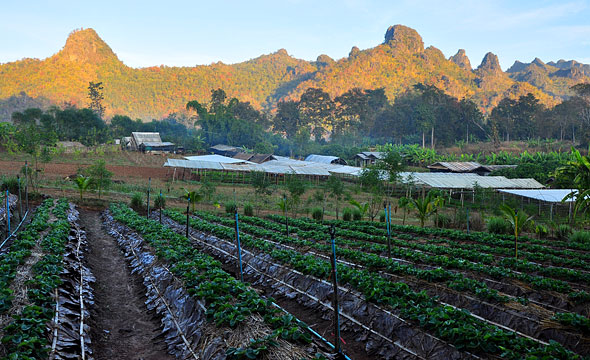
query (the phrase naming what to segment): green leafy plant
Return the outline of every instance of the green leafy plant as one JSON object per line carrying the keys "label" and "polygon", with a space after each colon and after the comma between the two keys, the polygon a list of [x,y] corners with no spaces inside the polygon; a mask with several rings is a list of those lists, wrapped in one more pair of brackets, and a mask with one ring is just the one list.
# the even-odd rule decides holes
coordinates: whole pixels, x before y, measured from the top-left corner
{"label": "green leafy plant", "polygon": [[75,179],[74,181],[78,189],[80,196],[80,201],[84,200],[83,199],[83,195],[88,189],[91,184],[92,180],[92,177],[86,177],[82,175],[78,175]]}
{"label": "green leafy plant", "polygon": [[533,216],[529,216],[522,211],[518,212],[506,204],[502,204],[500,207],[501,212],[503,213],[505,217],[512,226],[514,237],[514,241],[515,246],[514,250],[515,258],[518,258],[518,237],[528,222],[532,222]]}
{"label": "green leafy plant", "polygon": [[569,238],[569,240],[573,242],[586,244],[590,244],[590,232],[586,231],[575,231]]}
{"label": "green leafy plant", "polygon": [[511,230],[511,225],[504,218],[500,217],[490,217],[487,222],[487,231],[494,234],[510,234]]}
{"label": "green leafy plant", "polygon": [[247,216],[253,216],[253,212],[254,213],[252,204],[248,203],[247,202],[244,206],[244,215]]}
{"label": "green leafy plant", "polygon": [[143,204],[143,194],[140,192],[134,192],[132,195],[130,203],[130,207],[135,210],[138,211],[142,209],[144,205]]}
{"label": "green leafy plant", "polygon": [[323,218],[323,210],[320,208],[317,207],[312,209],[312,217],[314,220],[321,221]]}

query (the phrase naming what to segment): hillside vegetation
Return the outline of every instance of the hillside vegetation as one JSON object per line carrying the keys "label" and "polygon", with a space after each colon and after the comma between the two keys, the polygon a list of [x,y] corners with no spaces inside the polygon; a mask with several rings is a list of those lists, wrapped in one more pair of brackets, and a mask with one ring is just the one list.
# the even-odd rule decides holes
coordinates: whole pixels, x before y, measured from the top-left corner
{"label": "hillside vegetation", "polygon": [[41,105],[66,103],[83,107],[87,105],[87,88],[90,81],[103,83],[107,118],[121,113],[135,118],[158,119],[184,108],[188,100],[207,101],[212,89],[224,88],[228,95],[250,103],[257,109],[274,109],[278,101],[284,99],[297,99],[309,88],[321,88],[334,98],[353,88],[374,89],[383,88],[390,102],[417,83],[435,86],[453,97],[472,99],[486,114],[505,97],[516,99],[531,92],[545,105],[554,105],[571,94],[569,88],[572,84],[590,81],[590,76],[585,66],[574,62],[561,61],[547,64],[542,70],[529,70],[534,64],[526,64],[521,71],[516,71],[517,63],[507,73],[501,70],[496,56],[489,52],[476,70],[471,69],[469,60],[462,50],[448,60],[441,51],[431,46],[425,49],[420,35],[414,30],[401,25],[388,28],[383,44],[364,50],[353,47],[348,57],[336,61],[325,55],[320,55],[316,61],[310,62],[291,57],[284,49],[240,63],[229,65],[220,62],[205,66],[185,67],[173,67],[161,66],[136,69],[126,66],[92,28],[71,32],[63,49],[47,59],[26,59],[0,65],[0,114],[7,114],[29,107],[22,102],[6,100],[24,95],[37,100]]}

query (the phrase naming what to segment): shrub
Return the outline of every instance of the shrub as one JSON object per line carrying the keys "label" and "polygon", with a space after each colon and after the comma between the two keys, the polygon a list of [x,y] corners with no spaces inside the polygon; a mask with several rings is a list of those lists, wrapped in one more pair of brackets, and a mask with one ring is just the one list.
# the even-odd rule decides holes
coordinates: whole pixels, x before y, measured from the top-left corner
{"label": "shrub", "polygon": [[344,208],[342,214],[342,219],[345,221],[351,221],[352,219],[352,210],[349,208]]}
{"label": "shrub", "polygon": [[557,227],[556,232],[556,237],[561,240],[566,240],[571,235],[572,231],[570,226],[566,224],[561,224]]}
{"label": "shrub", "polygon": [[360,210],[358,209],[353,209],[352,212],[352,217],[354,221],[361,221],[362,219],[362,214]]}
{"label": "shrub", "polygon": [[489,233],[500,234],[510,234],[511,232],[511,225],[504,218],[498,217],[491,217],[487,222],[487,230]]}
{"label": "shrub", "polygon": [[578,243],[590,244],[590,232],[586,231],[575,231],[569,238],[570,241]]}
{"label": "shrub", "polygon": [[132,195],[130,205],[131,208],[136,211],[141,211],[143,208],[143,194],[139,192],[134,192]]}
{"label": "shrub", "polygon": [[542,224],[538,224],[535,228],[535,233],[538,235],[539,239],[543,238],[547,238],[546,237],[549,231],[547,227],[548,226],[546,226]]}
{"label": "shrub", "polygon": [[233,214],[236,212],[237,206],[234,202],[229,202],[225,204],[225,212],[229,214]]}
{"label": "shrub", "polygon": [[386,222],[386,215],[385,211],[380,211],[379,214],[379,221],[382,222]]}
{"label": "shrub", "polygon": [[159,194],[155,197],[154,202],[154,207],[157,209],[164,209],[166,206],[166,200],[164,196],[164,195]]}
{"label": "shrub", "polygon": [[247,216],[253,216],[253,206],[250,204],[248,203],[244,205],[244,215]]}
{"label": "shrub", "polygon": [[311,210],[313,220],[321,221],[323,218],[323,210],[320,208],[316,207]]}
{"label": "shrub", "polygon": [[434,219],[435,223],[435,226],[441,228],[447,228],[451,226],[452,220],[450,216],[449,215],[440,213],[436,215]]}
{"label": "shrub", "polygon": [[[18,179],[15,177],[4,177],[1,179],[2,185],[1,183],[0,190],[4,193],[7,189],[11,194],[18,195]],[[24,187],[22,186],[25,184],[21,184],[21,191]]]}
{"label": "shrub", "polygon": [[470,226],[470,230],[475,231],[483,231],[485,228],[485,223],[480,213],[472,212],[470,215],[469,222]]}

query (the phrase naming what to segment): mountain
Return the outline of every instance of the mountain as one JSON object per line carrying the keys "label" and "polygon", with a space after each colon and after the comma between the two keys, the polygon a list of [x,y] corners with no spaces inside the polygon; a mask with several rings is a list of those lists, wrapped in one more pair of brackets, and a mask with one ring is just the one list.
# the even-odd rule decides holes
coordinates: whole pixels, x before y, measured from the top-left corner
{"label": "mountain", "polygon": [[157,66],[137,69],[126,66],[92,28],[73,31],[60,51],[45,60],[27,59],[0,65],[0,117],[30,102],[7,100],[25,96],[35,100],[41,105],[70,103],[79,106],[87,106],[88,82],[103,82],[107,118],[121,113],[146,120],[163,117],[172,112],[181,111],[189,100],[208,101],[212,89],[223,88],[229,96],[248,101],[260,109],[272,109],[281,99],[297,99],[308,87],[320,87],[335,97],[354,87],[370,89],[384,87],[390,101],[419,82],[437,86],[449,94],[459,98],[467,97],[473,99],[484,111],[488,111],[505,96],[516,98],[531,92],[546,105],[553,105],[570,95],[569,86],[582,81],[590,81],[590,66],[564,60],[546,64],[539,60],[529,64],[517,63],[506,72],[501,69],[496,55],[488,53],[475,71],[463,49],[448,60],[440,50],[432,46],[425,48],[421,36],[413,29],[398,24],[387,29],[383,43],[365,50],[353,47],[348,57],[336,60],[321,54],[315,62],[293,58],[284,49],[243,62],[229,65],[219,62],[209,65],[190,67]]}

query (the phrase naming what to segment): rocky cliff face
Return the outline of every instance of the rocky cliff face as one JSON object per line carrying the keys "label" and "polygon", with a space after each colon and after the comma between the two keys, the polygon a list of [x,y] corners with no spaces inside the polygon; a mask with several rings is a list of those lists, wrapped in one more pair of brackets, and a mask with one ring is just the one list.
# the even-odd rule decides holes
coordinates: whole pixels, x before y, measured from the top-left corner
{"label": "rocky cliff face", "polygon": [[449,58],[449,60],[456,64],[463,69],[468,70],[472,70],[471,64],[469,59],[466,55],[466,53],[464,49],[459,49],[457,53]]}

